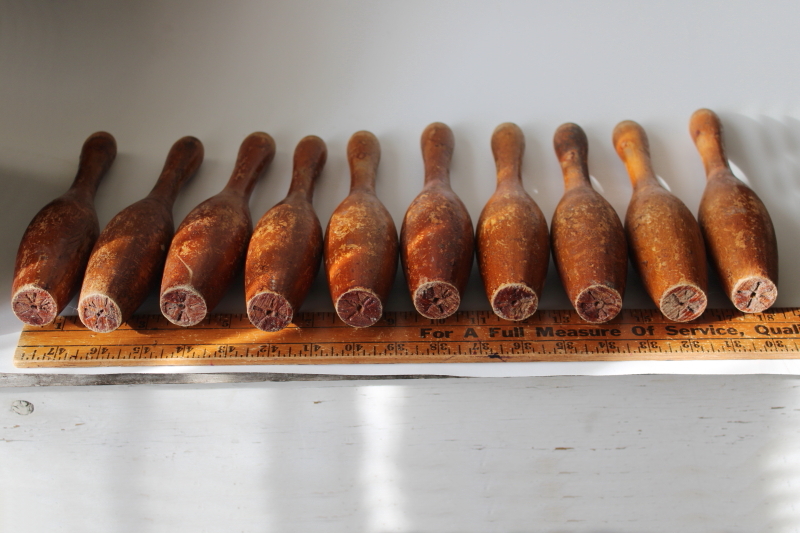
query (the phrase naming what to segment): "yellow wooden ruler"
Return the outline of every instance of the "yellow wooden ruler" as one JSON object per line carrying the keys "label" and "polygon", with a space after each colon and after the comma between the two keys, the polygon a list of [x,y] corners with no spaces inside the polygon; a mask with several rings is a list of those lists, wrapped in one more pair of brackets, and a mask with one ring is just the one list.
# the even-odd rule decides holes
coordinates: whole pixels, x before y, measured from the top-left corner
{"label": "yellow wooden ruler", "polygon": [[574,311],[540,311],[528,320],[515,323],[501,320],[487,311],[465,311],[443,320],[431,320],[410,312],[390,312],[371,328],[355,329],[345,325],[332,313],[301,313],[290,327],[274,334],[254,329],[245,315],[217,314],[195,327],[181,328],[156,315],[136,316],[115,332],[103,334],[88,330],[74,317],[61,317],[47,327],[24,327],[13,359],[16,367],[83,367],[108,366],[270,364],[413,363],[660,360],[727,359],[792,359],[800,356],[800,308],[784,308],[750,316],[733,310],[707,310],[701,319],[691,323],[669,322],[656,310],[625,310],[614,321],[598,326],[581,321]]}

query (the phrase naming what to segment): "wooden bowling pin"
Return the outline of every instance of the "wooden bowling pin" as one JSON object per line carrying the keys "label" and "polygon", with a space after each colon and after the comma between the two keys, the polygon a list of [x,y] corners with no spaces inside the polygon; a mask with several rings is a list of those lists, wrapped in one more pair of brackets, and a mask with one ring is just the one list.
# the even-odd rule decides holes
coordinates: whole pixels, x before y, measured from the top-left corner
{"label": "wooden bowling pin", "polygon": [[150,289],[160,278],[166,256],[174,230],[172,207],[180,189],[196,172],[203,160],[203,144],[195,137],[183,137],[172,146],[160,176],[148,196],[124,209],[111,220],[100,235],[90,257],[81,291],[78,306],[80,320],[91,330],[103,333],[115,330],[130,317],[146,298]]}
{"label": "wooden bowling pin", "polygon": [[401,230],[401,259],[414,306],[419,313],[427,318],[438,319],[447,317],[456,312],[460,305],[462,293],[468,280],[472,264],[474,241],[472,223],[465,206],[450,187],[449,167],[454,147],[454,137],[449,127],[441,123],[432,123],[422,133],[421,142],[425,172],[425,180],[423,190],[410,205],[406,213]]}
{"label": "wooden bowling pin", "polygon": [[684,322],[693,320],[701,316],[707,304],[707,277],[705,248],[698,223],[685,205],[676,197],[660,185],[652,168],[647,137],[640,125],[632,121],[623,121],[616,126],[613,133],[613,142],[617,152],[627,168],[633,187],[633,194],[626,214],[625,227],[632,260],[650,296],[665,317],[673,321]]}
{"label": "wooden bowling pin", "polygon": [[603,323],[616,317],[622,307],[627,275],[627,245],[623,226],[615,210],[591,185],[588,167],[588,142],[584,131],[576,124],[568,123],[560,126],[554,136],[554,148],[562,170],[565,188],[565,192],[554,213],[551,226],[551,233],[554,261],[566,292],[575,310],[582,319],[591,323]]}
{"label": "wooden bowling pin", "polygon": [[248,136],[241,145],[233,172],[228,182],[221,192],[205,201],[192,210],[181,223],[173,239],[167,256],[161,285],[160,306],[163,315],[175,325],[190,326],[200,323],[218,304],[232,280],[241,269],[253,229],[249,205],[250,196],[265,167],[272,161],[275,153],[275,144],[271,136],[261,131]]}
{"label": "wooden bowling pin", "polygon": [[720,120],[714,112],[707,109],[700,109],[693,114],[690,121],[690,132],[703,161],[707,177],[706,187],[700,203],[698,219],[711,260],[719,276],[726,294],[740,311],[751,313],[761,312],[772,306],[777,297],[778,265],[777,240],[771,219],[763,203],[756,193],[732,174],[725,151]]}
{"label": "wooden bowling pin", "polygon": [[503,123],[494,130],[491,140],[492,151],[496,163],[497,177],[496,189],[482,211],[477,223],[476,240],[478,263],[487,296],[496,315],[507,320],[525,320],[537,310],[549,263],[550,245],[546,220],[539,207],[522,186],[521,169],[525,146],[524,134],[518,126],[512,123]]}
{"label": "wooden bowling pin", "polygon": [[42,208],[27,227],[20,244],[16,258],[12,288],[12,308],[17,317],[26,324],[40,326],[51,323],[66,306],[77,291],[93,246],[100,232],[98,220],[94,205],[94,198],[99,183],[115,159],[117,149],[115,139],[107,132],[98,132],[91,135],[83,144],[77,175],[68,191]]}
{"label": "wooden bowling pin", "polygon": [[323,140],[315,136],[307,136],[300,141],[294,153],[294,166],[291,184],[287,197],[265,213],[256,226],[248,248],[245,266],[245,291],[248,318],[259,329],[270,332],[277,331],[289,325],[306,296],[319,269],[323,248],[323,238],[321,226],[312,206],[314,182],[321,173],[327,158],[327,149]]}
{"label": "wooden bowling pin", "polygon": [[351,185],[349,194],[333,213],[326,230],[325,239],[325,263],[331,297],[338,315],[343,322],[354,327],[369,327],[381,318],[395,277],[398,259],[398,240],[396,227],[388,211],[376,196],[375,182],[380,156],[380,145],[377,138],[370,132],[360,131],[352,136],[347,147],[347,156],[351,172]]}

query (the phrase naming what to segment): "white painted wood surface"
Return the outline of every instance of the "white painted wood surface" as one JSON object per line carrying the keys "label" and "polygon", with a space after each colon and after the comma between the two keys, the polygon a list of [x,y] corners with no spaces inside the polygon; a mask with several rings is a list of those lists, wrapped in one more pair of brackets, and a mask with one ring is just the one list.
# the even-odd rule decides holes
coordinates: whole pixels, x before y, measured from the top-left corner
{"label": "white painted wood surface", "polygon": [[[796,532],[800,524],[800,379],[786,376],[631,376],[623,377],[491,378],[365,382],[7,388],[0,392],[0,532],[76,531],[97,532],[223,531],[294,532],[585,532],[589,533],[688,532]],[[13,412],[12,401],[29,401],[35,409],[28,416]]]}

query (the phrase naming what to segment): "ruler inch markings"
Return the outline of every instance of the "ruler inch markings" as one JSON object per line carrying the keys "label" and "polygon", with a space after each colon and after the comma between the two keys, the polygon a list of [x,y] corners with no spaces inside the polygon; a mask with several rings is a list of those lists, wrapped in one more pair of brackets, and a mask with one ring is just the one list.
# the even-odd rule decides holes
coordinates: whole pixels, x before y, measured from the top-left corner
{"label": "ruler inch markings", "polygon": [[24,326],[14,357],[16,367],[70,367],[173,365],[485,362],[761,359],[792,359],[800,350],[800,308],[783,308],[750,315],[731,309],[711,309],[693,323],[671,323],[654,309],[625,310],[613,321],[600,325],[583,322],[573,310],[543,310],[523,322],[505,322],[488,311],[460,311],[448,319],[425,319],[412,312],[388,312],[374,327],[359,329],[348,327],[333,313],[299,313],[296,322],[278,333],[265,333],[251,326],[245,314],[213,314],[197,326],[181,329],[157,315],[138,315],[114,332],[102,335],[85,329],[75,316],[60,317],[51,325],[43,327]]}

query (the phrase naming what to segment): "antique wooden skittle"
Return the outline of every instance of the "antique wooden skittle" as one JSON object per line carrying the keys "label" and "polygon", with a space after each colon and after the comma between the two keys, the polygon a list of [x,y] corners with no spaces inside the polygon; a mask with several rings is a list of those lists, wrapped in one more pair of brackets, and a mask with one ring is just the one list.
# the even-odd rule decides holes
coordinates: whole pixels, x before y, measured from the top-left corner
{"label": "antique wooden skittle", "polygon": [[700,109],[693,114],[690,121],[690,132],[703,161],[707,177],[706,187],[700,203],[698,219],[711,260],[719,276],[726,294],[740,311],[753,313],[761,312],[771,307],[777,298],[778,264],[777,240],[771,219],[763,203],[753,190],[733,175],[726,156],[719,117],[709,109]]}
{"label": "antique wooden skittle", "polygon": [[707,304],[707,271],[705,250],[699,225],[683,202],[660,185],[652,168],[647,137],[641,126],[633,121],[623,121],[616,126],[613,133],[613,142],[617,152],[627,168],[633,187],[633,194],[626,214],[625,227],[632,260],[649,294],[666,318],[681,322],[694,320],[702,314]]}
{"label": "antique wooden skittle", "polygon": [[616,318],[622,307],[627,275],[627,246],[623,225],[614,209],[591,185],[588,167],[588,142],[585,132],[576,124],[568,123],[560,126],[554,136],[554,148],[562,169],[565,192],[554,213],[551,228],[552,245],[555,264],[570,301],[580,317],[587,322],[600,323]]}
{"label": "antique wooden skittle", "polygon": [[103,333],[113,331],[126,321],[141,304],[154,284],[160,279],[165,259],[174,231],[172,207],[180,189],[195,173],[202,162],[204,152],[202,143],[196,138],[187,136],[180,139],[172,146],[160,176],[148,196],[124,209],[111,220],[100,235],[90,257],[82,287],[78,307],[79,319],[91,330]]}
{"label": "antique wooden skittle", "polygon": [[327,158],[327,146],[318,136],[307,136],[300,141],[294,153],[294,166],[291,184],[287,197],[264,214],[255,229],[248,248],[245,266],[245,295],[247,303],[247,315],[252,324],[265,331],[274,332],[288,326],[304,300],[319,269],[323,247],[323,237],[320,223],[313,209],[312,200],[315,181],[321,173]]}
{"label": "antique wooden skittle", "polygon": [[163,315],[176,325],[187,326],[198,324],[218,304],[233,278],[241,269],[252,232],[252,222],[249,206],[249,199],[258,179],[275,154],[275,143],[271,136],[261,131],[248,136],[241,145],[233,172],[228,182],[221,192],[200,204],[188,214],[179,227],[173,239],[167,256],[161,285],[160,306]]}
{"label": "antique wooden skittle", "polygon": [[98,220],[94,205],[94,198],[99,183],[108,170],[115,158],[117,150],[115,139],[107,132],[98,132],[91,135],[84,143],[81,153],[78,172],[68,191],[42,208],[27,227],[20,244],[16,258],[12,288],[12,308],[16,316],[26,324],[40,326],[51,323],[66,306],[77,291],[93,246],[100,232]]}
{"label": "antique wooden skittle", "polygon": [[476,235],[477,258],[486,293],[495,315],[507,320],[524,320],[536,312],[548,267],[550,248],[547,223],[539,207],[522,186],[521,169],[525,146],[524,134],[516,124],[505,123],[498,126],[492,134],[491,145],[497,171],[497,181],[496,190],[485,206],[478,220]]}
{"label": "antique wooden skittle", "polygon": [[369,327],[381,318],[396,274],[398,258],[398,243],[397,230],[390,214],[378,198],[375,191],[375,180],[380,157],[380,145],[377,138],[370,132],[360,131],[352,136],[347,147],[347,156],[351,172],[351,182],[350,193],[332,214],[325,235],[325,263],[330,292],[337,314],[346,324],[355,327]]}
{"label": "antique wooden skittle", "polygon": [[423,189],[408,208],[401,228],[401,259],[414,306],[419,313],[428,318],[444,318],[456,312],[460,305],[462,293],[468,280],[473,260],[474,239],[472,223],[465,206],[451,188],[449,170],[454,147],[454,138],[451,129],[443,123],[432,123],[423,131],[421,142],[425,171],[425,181]]}

